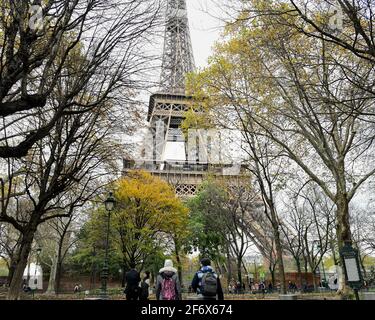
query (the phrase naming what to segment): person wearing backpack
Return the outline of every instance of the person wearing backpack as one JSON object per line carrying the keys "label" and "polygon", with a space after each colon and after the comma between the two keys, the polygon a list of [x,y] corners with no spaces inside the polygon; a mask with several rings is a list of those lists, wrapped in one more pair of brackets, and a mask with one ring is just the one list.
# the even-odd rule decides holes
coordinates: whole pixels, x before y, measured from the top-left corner
{"label": "person wearing backpack", "polygon": [[192,282],[192,287],[194,292],[197,293],[199,300],[224,300],[224,296],[220,280],[218,276],[210,265],[211,263],[210,259],[205,258],[201,260],[201,268],[195,275]]}
{"label": "person wearing backpack", "polygon": [[157,276],[156,287],[156,300],[182,300],[181,287],[177,271],[173,266],[172,260],[166,260],[163,268],[159,270],[159,275]]}
{"label": "person wearing backpack", "polygon": [[126,299],[129,300],[137,300],[139,299],[140,291],[140,284],[141,278],[139,272],[134,268],[136,267],[134,263],[131,263],[130,265],[131,271],[127,272],[125,277],[126,281],[126,288],[124,292],[126,295]]}

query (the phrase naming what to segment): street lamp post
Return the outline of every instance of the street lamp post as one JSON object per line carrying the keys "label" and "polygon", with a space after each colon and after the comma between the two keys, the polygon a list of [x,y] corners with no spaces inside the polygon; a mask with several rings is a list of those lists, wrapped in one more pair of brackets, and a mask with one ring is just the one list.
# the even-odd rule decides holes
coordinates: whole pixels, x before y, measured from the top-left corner
{"label": "street lamp post", "polygon": [[344,268],[346,280],[349,285],[354,291],[357,300],[359,300],[358,290],[362,287],[363,281],[362,275],[360,267],[358,254],[358,250],[352,247],[352,241],[345,241],[344,247],[340,251],[341,258],[344,263]]}
{"label": "street lamp post", "polygon": [[109,244],[110,222],[110,215],[113,210],[114,210],[115,204],[116,202],[112,192],[108,195],[110,196],[105,201],[105,208],[107,212],[107,223],[106,234],[105,257],[104,264],[101,276],[102,283],[101,292],[101,299],[106,300],[108,299],[107,287],[107,283],[109,272],[108,252],[109,248]]}

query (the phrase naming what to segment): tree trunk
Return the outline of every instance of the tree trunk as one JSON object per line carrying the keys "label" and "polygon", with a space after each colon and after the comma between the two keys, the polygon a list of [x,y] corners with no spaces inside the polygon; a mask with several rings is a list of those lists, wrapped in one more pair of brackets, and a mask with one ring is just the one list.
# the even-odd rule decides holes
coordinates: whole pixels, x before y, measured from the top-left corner
{"label": "tree trunk", "polygon": [[223,270],[222,266],[218,263],[216,263],[216,270],[219,274],[223,274]]}
{"label": "tree trunk", "polygon": [[308,263],[307,258],[304,254],[304,266],[305,278],[305,282],[306,286],[309,286],[308,275]]}
{"label": "tree trunk", "polygon": [[276,285],[275,272],[275,268],[273,268],[270,264],[269,270],[271,274],[272,287],[275,289]]}
{"label": "tree trunk", "polygon": [[233,272],[232,271],[231,259],[228,245],[227,247],[227,262],[228,278],[228,284],[231,281]]}
{"label": "tree trunk", "polygon": [[17,263],[15,259],[15,253],[11,258],[10,264],[9,271],[7,279],[7,286],[9,287],[11,283],[13,276],[14,273],[17,265]]}
{"label": "tree trunk", "polygon": [[60,292],[61,277],[62,269],[62,252],[64,240],[64,235],[60,240],[58,245],[57,262],[56,267],[55,282],[55,286],[56,294],[59,294]]}
{"label": "tree trunk", "polygon": [[239,281],[241,285],[241,289],[243,284],[242,273],[242,261],[241,257],[238,257],[237,262],[237,271],[238,281]]}
{"label": "tree trunk", "polygon": [[317,291],[316,278],[315,274],[315,270],[313,270],[312,273],[312,277],[314,289],[314,291]]}
{"label": "tree trunk", "polygon": [[56,273],[55,286],[56,294],[60,294],[61,279],[63,264],[64,256],[63,258],[64,243],[66,243],[65,239],[66,231],[65,231],[59,242],[59,246],[57,252],[57,258]]}
{"label": "tree trunk", "polygon": [[[349,215],[349,202],[346,193],[342,194],[338,194],[336,202],[337,210],[337,236],[338,240],[339,250],[341,250],[346,242],[352,242],[352,237],[350,228]],[[341,296],[342,299],[346,299],[350,292],[350,288],[346,285],[345,272],[342,272],[340,277],[339,284],[339,288],[338,292]],[[340,264],[343,269],[344,262],[340,255]]]}
{"label": "tree trunk", "polygon": [[64,230],[60,239],[59,240],[58,245],[57,262],[55,278],[55,288],[56,294],[60,293],[61,280],[63,269],[63,263],[67,250],[68,250],[69,240],[71,236],[71,232],[68,231],[71,222],[71,218],[68,223],[65,225]]}
{"label": "tree trunk", "polygon": [[61,258],[58,258],[57,264],[56,266],[55,283],[55,290],[57,295],[60,294],[61,283],[62,269],[62,263]]}
{"label": "tree trunk", "polygon": [[361,256],[361,254],[359,254],[359,260],[361,267],[361,268],[363,272],[363,278],[365,279],[367,278],[367,274],[366,269],[364,264],[364,260]]}
{"label": "tree trunk", "polygon": [[46,293],[50,294],[54,294],[58,293],[58,290],[56,290],[56,283],[57,265],[57,260],[56,256],[52,262],[52,263],[49,280],[47,291]]}
{"label": "tree trunk", "polygon": [[182,267],[181,262],[180,255],[176,253],[176,258],[177,264],[178,274],[179,280],[182,286],[183,283],[182,274]]}
{"label": "tree trunk", "polygon": [[[275,240],[275,246],[276,250],[279,275],[281,294],[285,294],[287,293],[285,279],[285,273],[283,259],[283,255],[281,242],[280,237],[279,226],[277,221],[274,221],[273,224]],[[277,214],[273,213],[273,219],[276,220],[276,215]]]}
{"label": "tree trunk", "polygon": [[30,253],[33,240],[36,228],[29,228],[23,235],[21,243],[19,248],[17,252],[16,262],[17,264],[13,274],[8,293],[7,300],[19,300],[20,296],[23,278],[24,271],[27,265],[28,259]]}
{"label": "tree trunk", "polygon": [[298,275],[299,280],[300,284],[300,288],[302,288],[303,284],[302,283],[303,279],[302,278],[302,271],[301,264],[299,260],[300,259],[296,259],[296,263]]}
{"label": "tree trunk", "polygon": [[175,253],[177,265],[179,281],[180,281],[181,285],[183,285],[182,272],[182,265],[180,255],[180,248],[178,244],[177,245],[177,240],[174,240],[175,246]]}
{"label": "tree trunk", "polygon": [[339,261],[338,261],[336,253],[333,239],[330,240],[330,245],[332,253],[334,264],[334,265],[338,265]]}
{"label": "tree trunk", "polygon": [[337,233],[339,248],[341,249],[344,245],[346,241],[352,242],[352,237],[350,228],[349,215],[349,202],[348,202],[346,194],[336,197],[338,198],[336,202],[337,210]]}

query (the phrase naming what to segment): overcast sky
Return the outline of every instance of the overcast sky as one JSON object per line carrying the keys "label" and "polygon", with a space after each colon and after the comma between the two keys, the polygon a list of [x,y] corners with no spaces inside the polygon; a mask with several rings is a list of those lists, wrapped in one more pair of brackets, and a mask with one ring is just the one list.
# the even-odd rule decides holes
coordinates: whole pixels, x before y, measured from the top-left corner
{"label": "overcast sky", "polygon": [[219,39],[220,34],[222,30],[222,24],[219,19],[214,18],[220,16],[219,9],[212,2],[211,0],[187,0],[188,13],[189,19],[192,42],[196,65],[198,67],[204,67],[207,63],[207,59],[211,53],[211,49],[215,41]]}

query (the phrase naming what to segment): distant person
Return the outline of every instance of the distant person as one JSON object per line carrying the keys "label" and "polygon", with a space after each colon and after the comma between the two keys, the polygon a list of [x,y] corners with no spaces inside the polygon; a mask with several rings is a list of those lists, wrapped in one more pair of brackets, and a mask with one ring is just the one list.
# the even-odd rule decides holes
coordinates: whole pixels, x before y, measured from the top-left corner
{"label": "distant person", "polygon": [[198,300],[224,300],[224,296],[219,276],[218,276],[210,265],[211,263],[210,259],[205,258],[201,260],[201,270],[197,271],[193,279],[192,284],[193,291],[198,295]]}
{"label": "distant person", "polygon": [[265,287],[266,289],[265,284],[263,281],[259,284],[259,291],[261,292],[263,299],[265,296]]}
{"label": "distant person", "polygon": [[131,270],[126,273],[125,277],[126,283],[126,287],[124,292],[126,295],[126,299],[129,300],[137,300],[139,299],[140,291],[140,282],[141,280],[139,272],[135,269],[136,265],[132,262],[130,265]]}
{"label": "distant person", "polygon": [[27,284],[26,279],[23,279],[22,286],[23,291],[25,291],[26,287],[27,289]]}
{"label": "distant person", "polygon": [[77,284],[76,284],[74,288],[74,293],[77,294],[75,293],[80,293],[81,289],[81,285]]}
{"label": "distant person", "polygon": [[297,287],[295,283],[290,281],[288,283],[288,290],[293,293],[297,290]]}
{"label": "distant person", "polygon": [[268,286],[268,292],[271,293],[273,292],[273,287],[271,281]]}
{"label": "distant person", "polygon": [[369,291],[369,282],[366,280],[364,280],[363,283],[363,287],[365,291]]}
{"label": "distant person", "polygon": [[255,283],[254,286],[255,291],[259,291],[259,283]]}
{"label": "distant person", "polygon": [[256,288],[255,283],[252,283],[250,287],[251,292],[254,293],[256,292]]}
{"label": "distant person", "polygon": [[150,287],[150,272],[148,271],[146,271],[142,280],[141,285],[139,300],[143,301],[147,301],[149,297]]}
{"label": "distant person", "polygon": [[240,281],[237,281],[235,290],[236,292],[236,294],[240,294],[241,292],[241,286],[242,288]]}
{"label": "distant person", "polygon": [[27,284],[26,278],[25,280],[24,278],[22,286],[22,290],[26,293],[31,291],[31,289]]}
{"label": "distant person", "polygon": [[231,294],[235,294],[236,292],[236,280],[235,282],[234,278],[232,278],[229,283],[228,288],[228,293]]}
{"label": "distant person", "polygon": [[181,287],[177,271],[173,266],[173,260],[166,260],[163,268],[159,270],[159,273],[157,277],[156,286],[156,300],[182,300],[182,296]]}
{"label": "distant person", "polygon": [[228,293],[231,294],[233,293],[233,288],[231,284],[229,284],[228,289]]}

